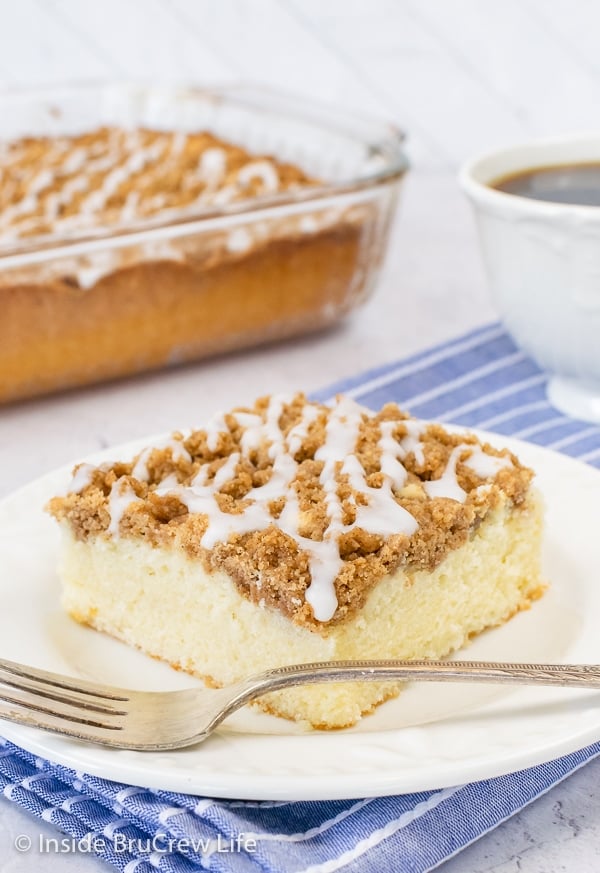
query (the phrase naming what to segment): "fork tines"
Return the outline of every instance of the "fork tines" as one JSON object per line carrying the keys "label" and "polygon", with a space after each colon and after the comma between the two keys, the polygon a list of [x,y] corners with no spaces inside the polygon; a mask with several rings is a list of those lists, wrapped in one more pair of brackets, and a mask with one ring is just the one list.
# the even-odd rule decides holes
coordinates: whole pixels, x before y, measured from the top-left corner
{"label": "fork tines", "polygon": [[86,727],[109,731],[122,731],[122,719],[127,715],[129,698],[126,692],[119,696],[114,689],[92,683],[59,676],[43,670],[0,659],[0,716],[11,721],[34,726],[43,726],[52,730],[77,736],[84,736]]}

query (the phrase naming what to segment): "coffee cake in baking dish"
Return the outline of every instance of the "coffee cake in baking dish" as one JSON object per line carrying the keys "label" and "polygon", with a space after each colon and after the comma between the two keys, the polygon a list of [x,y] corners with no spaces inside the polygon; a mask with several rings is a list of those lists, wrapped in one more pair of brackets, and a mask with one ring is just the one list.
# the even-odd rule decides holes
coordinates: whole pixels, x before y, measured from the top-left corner
{"label": "coffee cake in baking dish", "polygon": [[[313,197],[320,184],[299,167],[265,154],[258,154],[208,133],[109,127],[74,136],[31,137],[0,144],[0,289],[3,318],[0,327],[0,402],[172,365],[325,327],[358,304],[370,290],[372,272],[378,265],[390,215],[379,208],[386,193],[374,192],[371,203],[332,205]],[[261,207],[269,201],[272,212]]]}

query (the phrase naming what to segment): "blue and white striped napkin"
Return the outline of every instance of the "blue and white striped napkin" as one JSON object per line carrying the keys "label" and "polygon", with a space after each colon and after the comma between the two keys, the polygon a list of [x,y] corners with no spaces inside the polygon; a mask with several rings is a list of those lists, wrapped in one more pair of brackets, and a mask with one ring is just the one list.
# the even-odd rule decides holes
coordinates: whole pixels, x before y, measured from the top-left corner
{"label": "blue and white striped napkin", "polygon": [[[42,760],[0,738],[0,785],[6,797],[61,830],[76,845],[93,852],[121,871],[189,873],[200,870],[260,873],[332,873],[339,870],[366,873],[394,870],[398,873],[421,873],[434,869],[599,754],[599,743],[561,759],[511,775],[448,789],[384,798],[344,801],[282,803],[227,801],[139,788],[104,780]],[[545,375],[517,348],[499,325],[491,325],[418,355],[362,375],[317,393],[322,400],[342,390],[371,408],[393,400],[419,417],[457,423],[521,437],[600,466],[600,428],[570,419],[554,410],[545,398]]]}

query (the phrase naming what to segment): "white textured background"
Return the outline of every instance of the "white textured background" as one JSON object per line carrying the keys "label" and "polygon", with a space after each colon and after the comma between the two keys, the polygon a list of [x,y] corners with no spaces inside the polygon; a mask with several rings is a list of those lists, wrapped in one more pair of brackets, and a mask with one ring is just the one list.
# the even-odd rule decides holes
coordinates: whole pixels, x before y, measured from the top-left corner
{"label": "white textured background", "polygon": [[0,83],[9,86],[87,78],[133,78],[214,82],[238,80],[265,82],[351,107],[384,113],[409,131],[413,160],[421,169],[450,169],[474,150],[535,135],[594,127],[600,106],[600,6],[596,0],[294,0],[20,0],[0,0]]}
{"label": "white textured background", "polygon": [[[408,131],[413,170],[407,182],[402,216],[394,232],[388,264],[375,299],[344,328],[325,339],[310,339],[169,374],[33,402],[0,411],[1,492],[74,457],[104,445],[170,428],[185,406],[195,402],[196,418],[270,388],[313,387],[415,350],[492,318],[469,210],[455,184],[455,169],[463,159],[482,149],[534,136],[600,127],[600,3],[595,0],[0,0],[0,88],[88,79],[133,79],[214,83],[245,81],[263,83],[390,118]],[[444,867],[444,873],[594,873],[600,870],[600,764],[591,765]],[[53,832],[7,802],[0,799],[0,869],[5,873],[96,871],[109,869],[89,857],[17,855],[11,847],[16,833]]]}

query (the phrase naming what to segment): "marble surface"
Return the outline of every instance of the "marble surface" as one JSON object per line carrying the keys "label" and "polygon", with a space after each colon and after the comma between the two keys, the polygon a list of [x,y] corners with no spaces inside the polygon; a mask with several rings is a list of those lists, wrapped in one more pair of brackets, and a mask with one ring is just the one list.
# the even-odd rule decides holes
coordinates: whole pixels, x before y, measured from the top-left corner
{"label": "marble surface", "polygon": [[[0,410],[0,451],[4,460],[0,492],[6,493],[47,470],[101,447],[177,426],[202,422],[209,413],[263,392],[301,388],[308,391],[355,372],[419,350],[495,317],[487,292],[471,215],[451,173],[442,170],[412,173],[406,184],[400,214],[394,228],[389,255],[376,294],[369,303],[340,327],[327,333],[137,379],[24,403]],[[600,866],[600,762],[592,763],[439,869],[447,873],[552,873],[597,871]],[[57,833],[0,797],[0,872],[33,873],[42,867],[47,873],[90,872],[110,869],[92,856],[52,853],[41,856],[38,848],[19,854],[13,845],[17,834],[28,834],[37,847],[41,834],[54,837]]]}

